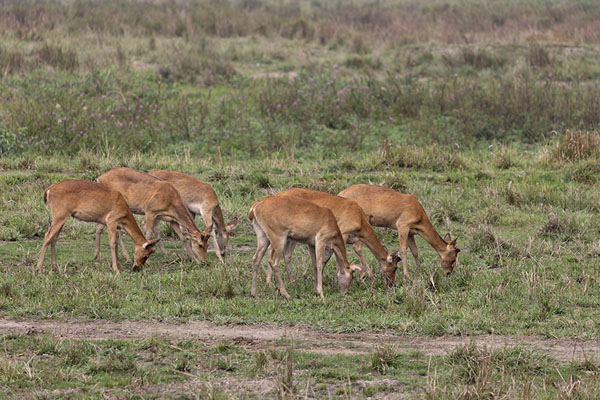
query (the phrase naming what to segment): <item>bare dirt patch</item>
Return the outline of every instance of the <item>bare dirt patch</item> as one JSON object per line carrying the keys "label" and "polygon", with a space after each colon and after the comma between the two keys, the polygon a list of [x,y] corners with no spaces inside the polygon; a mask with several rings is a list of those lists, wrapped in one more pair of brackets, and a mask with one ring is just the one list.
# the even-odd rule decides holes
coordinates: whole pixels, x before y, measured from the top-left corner
{"label": "bare dirt patch", "polygon": [[55,337],[92,340],[123,339],[143,339],[153,337],[161,337],[173,340],[195,340],[207,343],[231,340],[244,347],[257,348],[284,346],[288,339],[294,339],[297,349],[322,354],[362,354],[371,352],[379,345],[383,344],[396,346],[400,350],[416,350],[428,355],[446,354],[457,346],[472,343],[494,349],[517,345],[528,347],[539,350],[558,360],[586,359],[600,357],[600,340],[550,339],[538,336],[511,335],[447,336],[438,337],[395,335],[391,333],[355,333],[351,334],[322,332],[305,326],[252,325],[218,325],[205,321],[192,321],[181,324],[152,321],[90,321],[20,320],[0,319],[0,334],[33,334],[44,333]]}

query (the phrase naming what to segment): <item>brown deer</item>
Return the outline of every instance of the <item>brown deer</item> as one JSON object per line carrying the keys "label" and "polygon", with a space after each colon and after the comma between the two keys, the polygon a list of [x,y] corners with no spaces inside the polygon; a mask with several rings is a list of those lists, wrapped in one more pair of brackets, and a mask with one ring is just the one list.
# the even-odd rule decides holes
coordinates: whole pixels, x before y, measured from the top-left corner
{"label": "brown deer", "polygon": [[51,245],[52,266],[53,270],[57,269],[55,246],[58,236],[64,224],[71,216],[82,221],[95,222],[108,227],[108,232],[112,258],[112,266],[115,273],[120,274],[119,263],[117,255],[117,244],[118,229],[124,229],[132,238],[135,246],[134,263],[134,270],[139,270],[154,251],[153,247],[159,240],[146,240],[138,226],[123,196],[118,192],[109,190],[98,183],[82,180],[68,180],[49,186],[44,193],[44,202],[49,204],[52,215],[51,227],[45,235],[40,256],[37,265],[38,272],[42,273],[44,260],[48,245]]}
{"label": "brown deer", "polygon": [[[174,231],[183,242],[186,250],[192,259],[199,263],[207,261],[207,242],[210,235],[206,232],[199,231],[192,217],[176,189],[171,184],[146,173],[127,168],[114,168],[103,174],[97,179],[99,183],[110,189],[122,194],[133,213],[138,214],[145,214],[145,235],[147,239],[151,238],[153,232],[162,220],[169,221]],[[99,256],[100,236],[104,227],[100,225],[96,231],[96,255]]]}
{"label": "brown deer", "polygon": [[[345,243],[352,244],[361,261],[364,270],[372,278],[372,272],[366,261],[362,249],[363,242],[370,249],[375,256],[380,266],[384,279],[390,284],[395,283],[395,273],[400,257],[397,252],[389,253],[379,241],[360,206],[354,201],[324,192],[300,188],[293,188],[281,192],[275,195],[301,198],[317,205],[331,210],[336,220]],[[291,271],[290,262],[291,254],[295,245],[292,241],[284,254],[288,277],[291,281]]]}
{"label": "brown deer", "polygon": [[[198,213],[202,216],[206,226],[206,231],[210,232],[216,247],[216,255],[223,264],[230,232],[237,226],[237,217],[233,219],[227,224],[225,224],[222,211],[215,191],[211,185],[192,176],[180,172],[165,170],[151,170],[149,174],[172,184],[179,193],[183,201],[194,219]],[[154,233],[158,236],[158,229]],[[158,246],[162,249],[162,243]]]}
{"label": "brown deer", "polygon": [[269,196],[251,206],[249,218],[257,236],[257,249],[253,259],[253,276],[251,294],[255,297],[258,267],[267,249],[271,246],[268,259],[267,282],[270,286],[272,271],[275,275],[280,293],[285,299],[290,299],[278,271],[278,266],[282,253],[291,240],[308,244],[315,276],[315,291],[323,300],[322,275],[324,266],[331,253],[335,254],[337,262],[337,275],[340,289],[343,294],[347,293],[352,280],[353,272],[362,270],[359,266],[348,263],[344,241],[333,213],[328,209],[299,198],[279,196]]}
{"label": "brown deer", "polygon": [[420,235],[432,246],[439,255],[442,268],[447,275],[451,274],[460,249],[456,247],[457,239],[451,240],[450,234],[446,234],[444,238],[439,235],[432,225],[424,209],[415,196],[408,194],[403,194],[385,187],[361,184],[355,184],[339,193],[340,196],[353,200],[359,204],[367,216],[370,223],[374,226],[396,229],[398,232],[400,248],[403,260],[404,276],[408,278],[407,244],[410,249],[418,268],[422,268],[418,257],[418,251],[415,240],[413,235]]}

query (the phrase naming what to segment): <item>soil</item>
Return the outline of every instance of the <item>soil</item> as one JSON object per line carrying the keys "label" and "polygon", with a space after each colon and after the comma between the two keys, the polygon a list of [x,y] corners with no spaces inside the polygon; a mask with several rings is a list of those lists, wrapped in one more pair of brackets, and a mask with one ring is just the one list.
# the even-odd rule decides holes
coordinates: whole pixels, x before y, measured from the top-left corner
{"label": "soil", "polygon": [[541,351],[558,360],[587,359],[600,357],[600,340],[585,340],[565,338],[547,338],[539,336],[511,335],[447,336],[438,337],[398,335],[391,333],[332,333],[315,330],[305,326],[285,326],[265,324],[219,325],[205,321],[192,321],[180,324],[154,321],[139,321],[127,320],[118,322],[105,320],[95,321],[15,320],[0,318],[0,335],[13,333],[26,334],[46,333],[54,337],[93,340],[120,339],[143,339],[153,337],[161,337],[173,340],[197,340],[207,344],[230,340],[249,348],[269,348],[286,345],[287,340],[293,339],[298,350],[324,354],[354,354],[369,353],[382,344],[395,346],[400,350],[416,350],[428,355],[440,355],[451,351],[457,346],[472,343],[492,349],[516,345],[527,347]]}

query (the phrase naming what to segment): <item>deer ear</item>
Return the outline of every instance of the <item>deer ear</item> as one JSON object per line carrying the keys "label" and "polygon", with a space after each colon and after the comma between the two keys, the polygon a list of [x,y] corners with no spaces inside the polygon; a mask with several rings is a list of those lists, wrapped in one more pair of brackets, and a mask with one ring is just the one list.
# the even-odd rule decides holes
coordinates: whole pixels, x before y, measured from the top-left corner
{"label": "deer ear", "polygon": [[391,263],[396,263],[400,261],[401,261],[401,257],[398,251],[392,253],[390,253],[387,258],[387,261]]}
{"label": "deer ear", "polygon": [[450,244],[450,245],[455,246],[457,241],[457,238],[455,238]]}
{"label": "deer ear", "polygon": [[358,265],[354,264],[350,264],[350,266],[349,266],[351,270],[351,271],[356,272],[362,271],[362,267]]}
{"label": "deer ear", "polygon": [[231,231],[232,230],[237,226],[238,222],[238,221],[237,217],[234,217],[226,226],[225,228],[227,232]]}
{"label": "deer ear", "polygon": [[204,232],[206,231],[201,231],[201,237],[202,241],[206,241],[210,237],[210,233]]}
{"label": "deer ear", "polygon": [[146,249],[154,247],[160,240],[161,239],[153,239],[155,240],[150,240],[143,244],[143,248]]}
{"label": "deer ear", "polygon": [[451,237],[449,233],[448,233],[444,236],[443,240],[447,243],[449,243],[451,241]]}

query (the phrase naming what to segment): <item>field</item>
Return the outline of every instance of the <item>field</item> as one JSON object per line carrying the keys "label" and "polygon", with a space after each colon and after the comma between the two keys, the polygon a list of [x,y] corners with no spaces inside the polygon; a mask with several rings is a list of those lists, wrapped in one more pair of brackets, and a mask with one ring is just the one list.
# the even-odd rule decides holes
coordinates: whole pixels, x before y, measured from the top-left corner
{"label": "field", "polygon": [[[366,1],[341,2],[252,0],[163,2],[95,1],[50,2],[13,0],[0,3],[0,398],[462,398],[596,398],[600,396],[600,191],[600,5],[590,1]],[[439,234],[451,233],[462,250],[453,275],[444,276],[437,254],[423,239],[417,239],[424,270],[421,274],[409,254],[410,280],[398,276],[397,288],[386,288],[372,253],[365,251],[376,278],[356,277],[347,296],[339,293],[332,260],[324,270],[325,303],[313,294],[312,271],[305,246],[298,246],[292,260],[294,280],[285,284],[292,298],[288,302],[264,282],[265,258],[256,299],[249,295],[256,238],[246,216],[252,204],[263,197],[291,187],[303,187],[337,193],[355,182],[382,185],[418,196]],[[237,215],[240,222],[230,241],[224,266],[210,250],[208,264],[193,264],[167,223],[160,227],[169,254],[153,254],[140,274],[126,264],[120,277],[113,276],[106,236],[100,262],[93,259],[95,225],[70,219],[56,244],[59,271],[52,273],[48,254],[45,274],[35,274],[35,264],[52,217],[42,195],[46,186],[67,179],[91,179],[118,165],[145,171],[158,168],[184,171],[214,185],[227,221]],[[376,228],[379,238],[390,251],[398,249],[397,232]],[[350,261],[359,260],[349,246]]]}

